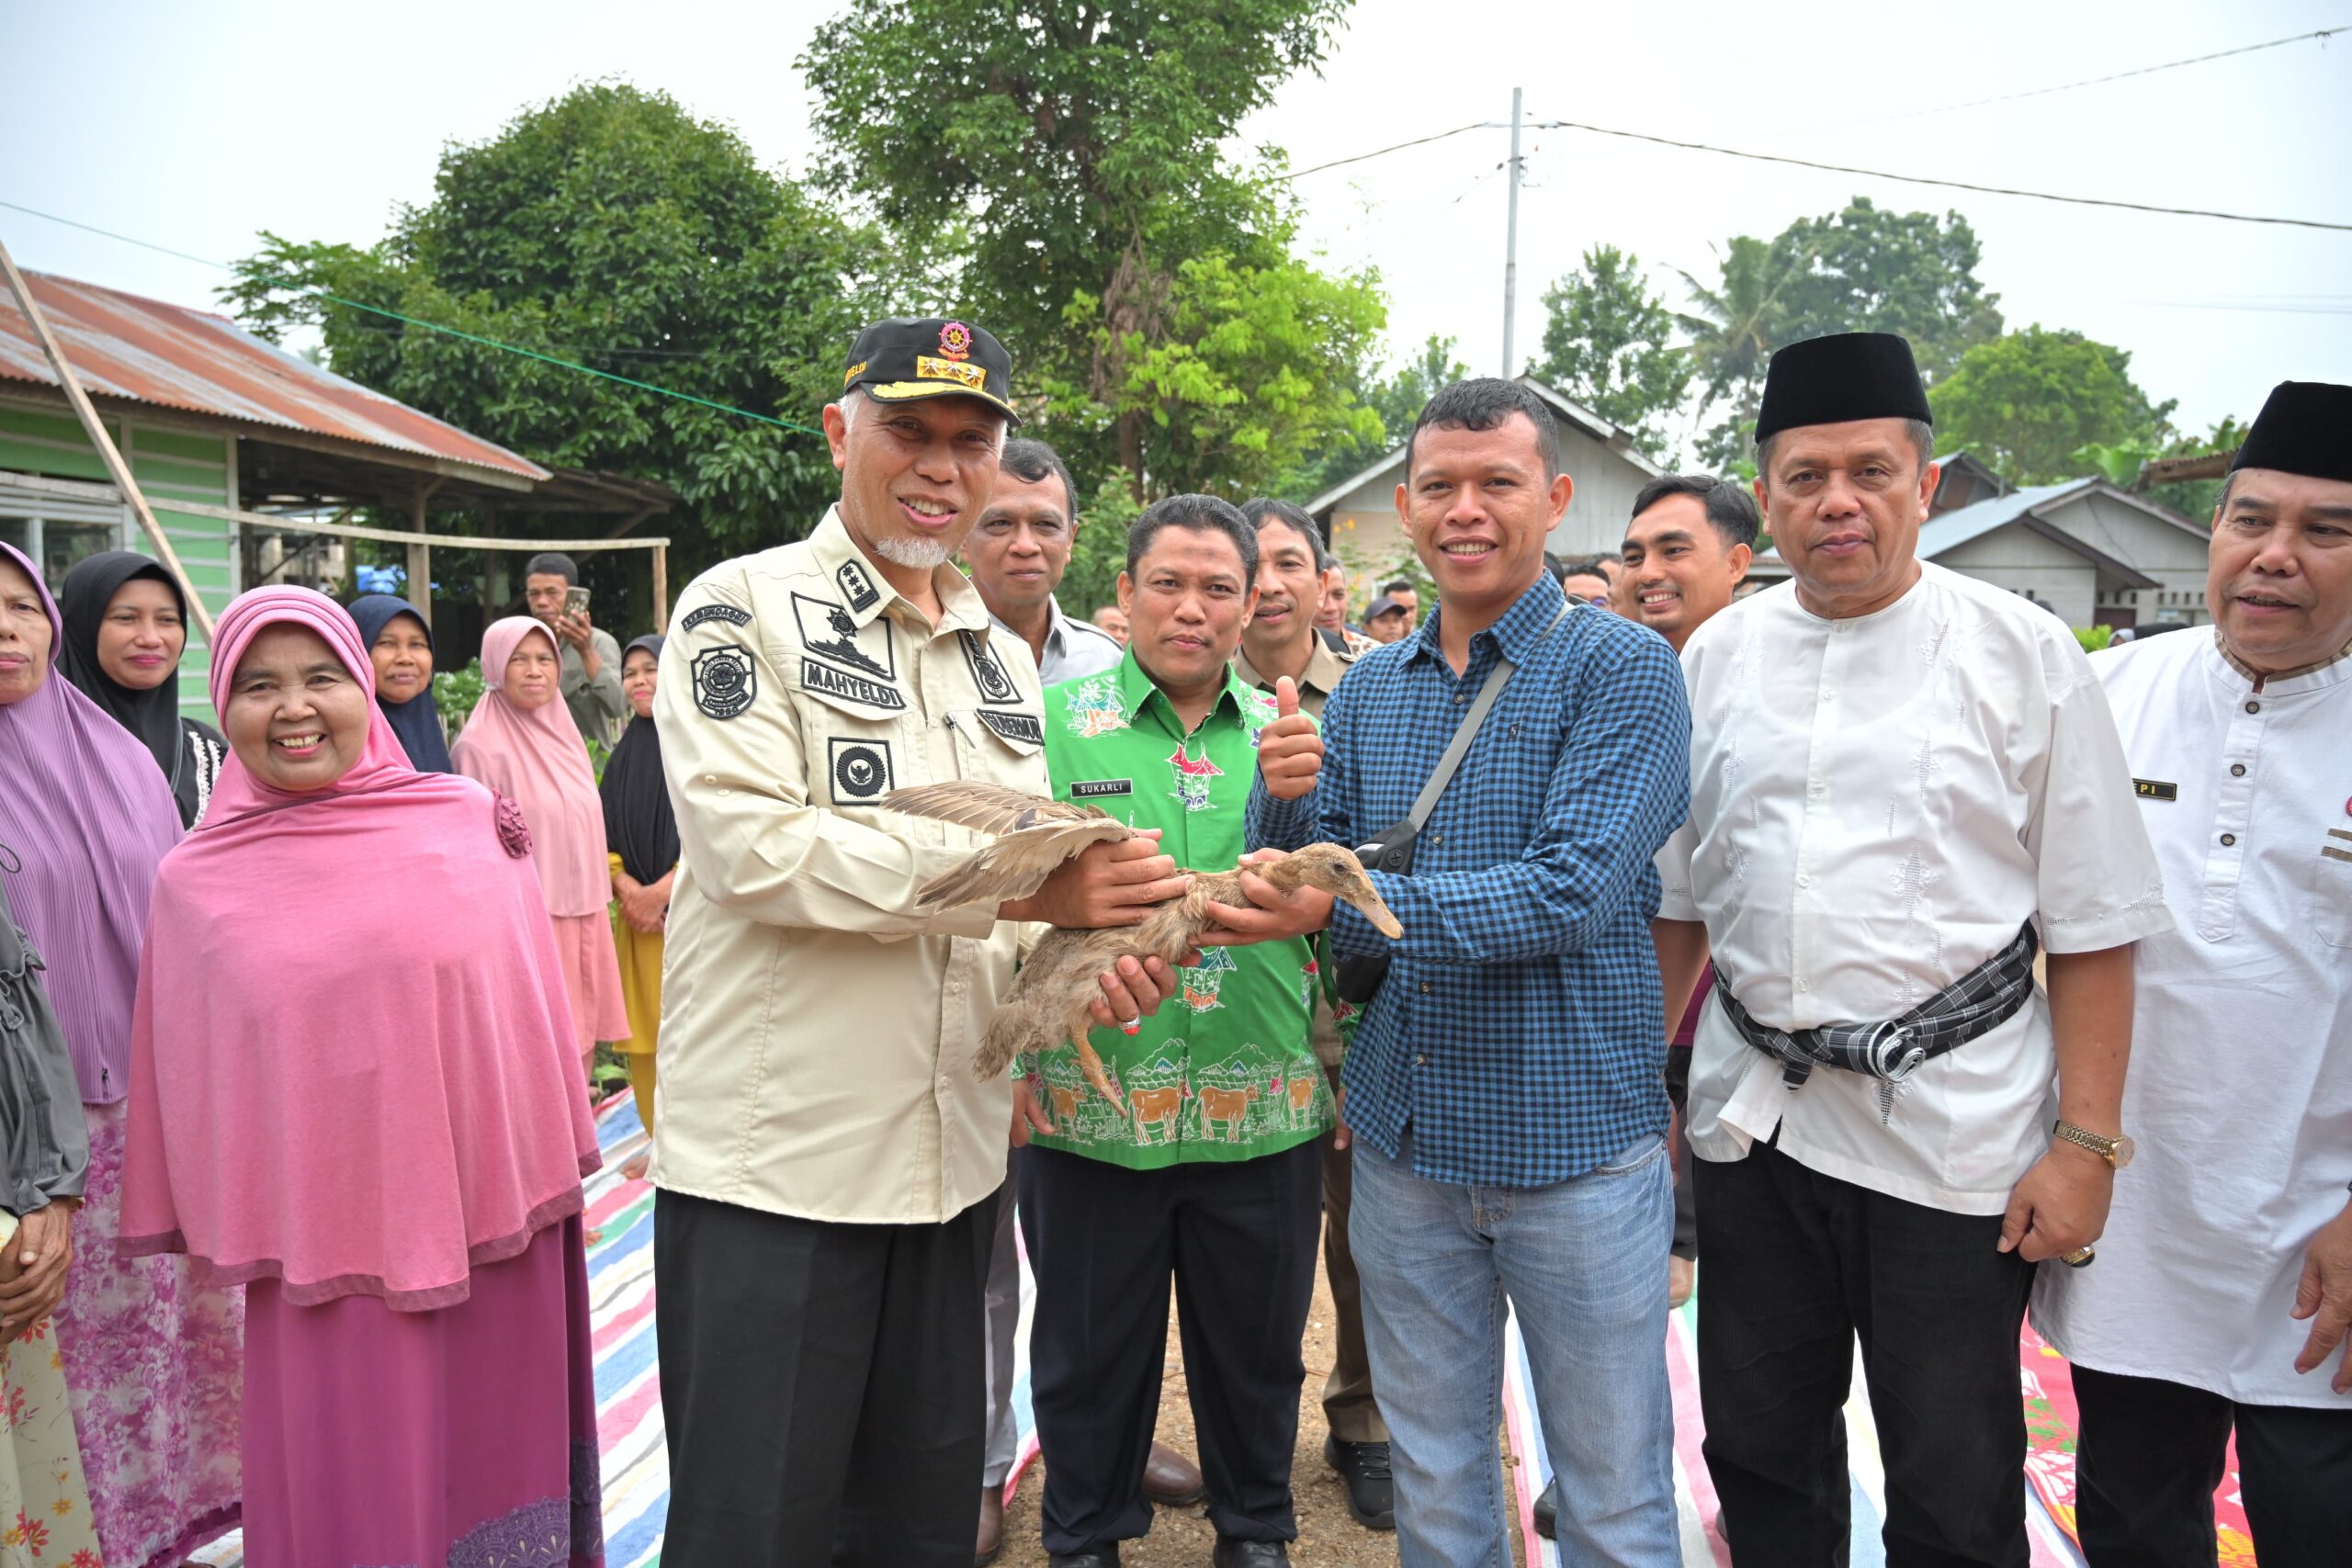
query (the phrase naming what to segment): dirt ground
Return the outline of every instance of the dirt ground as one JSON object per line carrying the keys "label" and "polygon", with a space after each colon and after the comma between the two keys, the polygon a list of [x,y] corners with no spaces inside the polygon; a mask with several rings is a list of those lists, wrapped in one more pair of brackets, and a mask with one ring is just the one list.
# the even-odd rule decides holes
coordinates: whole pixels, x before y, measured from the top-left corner
{"label": "dirt ground", "polygon": [[[1341,1480],[1323,1462],[1322,1449],[1326,1432],[1319,1397],[1333,1357],[1332,1305],[1319,1263],[1303,1352],[1306,1368],[1293,1479],[1300,1536],[1290,1549],[1295,1568],[1392,1568],[1398,1561],[1394,1534],[1363,1529],[1348,1515]],[[1216,1538],[1203,1507],[1158,1509],[1148,1536],[1122,1545],[1125,1568],[1206,1568]],[[998,1562],[1009,1568],[1043,1568],[1048,1559],[1039,1541],[1037,1507],[1043,1472],[1042,1459],[1026,1471],[1007,1517],[1005,1548]],[[1172,1309],[1158,1434],[1161,1441],[1194,1458],[1198,1455]],[[1521,1562],[1517,1540],[1513,1542],[1514,1564]]]}

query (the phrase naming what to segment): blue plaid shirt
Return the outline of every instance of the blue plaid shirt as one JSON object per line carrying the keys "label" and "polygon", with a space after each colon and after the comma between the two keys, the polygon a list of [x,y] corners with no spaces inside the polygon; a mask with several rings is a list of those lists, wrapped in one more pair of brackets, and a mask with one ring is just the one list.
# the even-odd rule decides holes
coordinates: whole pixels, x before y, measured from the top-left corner
{"label": "blue plaid shirt", "polygon": [[1321,719],[1327,749],[1317,789],[1296,802],[1276,801],[1254,784],[1246,825],[1250,843],[1292,850],[1320,839],[1356,847],[1404,819],[1502,649],[1519,667],[1419,836],[1412,874],[1372,874],[1406,934],[1392,943],[1347,905],[1335,907],[1331,943],[1343,957],[1388,952],[1392,967],[1360,1023],[1345,1066],[1346,1119],[1357,1137],[1395,1158],[1409,1125],[1413,1168],[1433,1181],[1513,1187],[1546,1186],[1589,1171],[1668,1123],[1660,986],[1648,926],[1661,897],[1653,858],[1687,814],[1690,721],[1682,671],[1668,642],[1650,630],[1592,606],[1578,606],[1546,637],[1562,599],[1547,575],[1472,644],[1466,671],[1457,679],[1439,647],[1440,611],[1411,638],[1366,653],[1331,694]]}

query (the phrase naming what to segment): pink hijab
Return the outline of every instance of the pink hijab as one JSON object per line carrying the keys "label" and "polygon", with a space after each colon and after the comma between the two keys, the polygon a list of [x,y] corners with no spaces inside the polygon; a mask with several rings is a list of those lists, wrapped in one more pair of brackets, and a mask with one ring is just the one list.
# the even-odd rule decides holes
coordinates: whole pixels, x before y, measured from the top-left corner
{"label": "pink hijab", "polygon": [[[128,1256],[183,1251],[220,1283],[278,1277],[294,1305],[371,1293],[397,1310],[434,1310],[467,1300],[471,1268],[519,1255],[537,1231],[582,1208],[580,1177],[600,1164],[580,1077],[561,966],[528,860],[527,833],[479,784],[415,771],[373,700],[362,757],[331,786],[298,795],[269,788],[232,758],[203,824],[165,858],[157,876],[133,1020],[120,1248]],[[263,627],[291,624],[319,634],[372,697],[373,670],[354,622],[330,600],[305,589],[275,586],[242,595],[220,620],[210,677],[215,708],[228,707],[238,661]]]}
{"label": "pink hijab", "polygon": [[0,555],[29,577],[47,614],[52,637],[48,679],[34,694],[0,708],[0,875],[6,875],[10,905],[45,963],[44,986],[62,1026],[84,1102],[116,1102],[126,1095],[131,1006],[156,866],[181,835],[171,790],[145,746],[61,674],[57,660],[64,646],[62,620],[36,565],[14,547],[0,543]]}
{"label": "pink hijab", "polygon": [[481,661],[486,689],[450,752],[457,770],[519,804],[533,835],[537,865],[548,913],[557,917],[602,916],[612,896],[602,805],[585,743],[559,694],[537,709],[525,711],[508,701],[502,688],[507,665],[526,637],[535,634],[555,645],[545,625],[529,616],[513,616],[492,623],[482,637]]}

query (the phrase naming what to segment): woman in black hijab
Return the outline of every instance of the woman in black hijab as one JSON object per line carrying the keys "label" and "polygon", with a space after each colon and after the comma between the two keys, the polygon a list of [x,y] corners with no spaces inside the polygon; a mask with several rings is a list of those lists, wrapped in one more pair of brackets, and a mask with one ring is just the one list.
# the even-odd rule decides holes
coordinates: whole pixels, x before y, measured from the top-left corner
{"label": "woman in black hijab", "polygon": [[621,679],[633,717],[606,762],[600,784],[616,903],[615,936],[631,1036],[616,1047],[626,1057],[640,1118],[649,1134],[653,1127],[654,1054],[658,1032],[666,913],[681,845],[664,774],[660,738],[651,713],[663,637],[652,635],[632,640],[624,651]]}
{"label": "woman in black hijab", "polygon": [[422,773],[449,773],[455,772],[433,694],[434,652],[430,631],[421,612],[404,598],[371,593],[357,598],[347,607],[368,649],[376,677],[377,699],[414,769]]}
{"label": "woman in black hijab", "polygon": [[219,732],[180,712],[178,672],[187,640],[187,604],[177,584],[159,562],[132,551],[107,551],[85,558],[68,570],[58,601],[64,631],[56,668],[63,676],[145,746],[169,783],[184,829],[200,821],[230,750]]}

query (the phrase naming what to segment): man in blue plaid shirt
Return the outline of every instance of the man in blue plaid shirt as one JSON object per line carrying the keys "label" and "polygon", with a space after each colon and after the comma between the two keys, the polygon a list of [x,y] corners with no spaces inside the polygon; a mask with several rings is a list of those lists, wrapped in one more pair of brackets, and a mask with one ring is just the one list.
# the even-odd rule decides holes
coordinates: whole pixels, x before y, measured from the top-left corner
{"label": "man in blue plaid shirt", "polygon": [[1304,717],[1279,719],[1263,732],[1248,828],[1251,844],[1285,852],[1320,839],[1358,846],[1403,820],[1485,681],[1506,654],[1517,668],[1419,837],[1410,874],[1372,874],[1405,929],[1395,942],[1319,894],[1283,897],[1247,878],[1259,908],[1220,915],[1245,935],[1328,927],[1341,959],[1385,955],[1391,964],[1348,1054],[1343,1113],[1354,1138],[1356,1199],[1351,1221],[1374,1381],[1391,1429],[1403,1568],[1504,1567],[1508,1511],[1494,1458],[1506,1294],[1527,1341],[1547,1447],[1560,1476],[1559,1542],[1571,1561],[1627,1564],[1678,1562],[1664,1276],[1673,1222],[1660,987],[1648,924],[1661,896],[1652,859],[1687,813],[1689,717],[1680,668],[1662,637],[1592,605],[1567,605],[1542,555],[1572,492],[1549,409],[1518,384],[1487,378],[1443,389],[1419,414],[1396,507],[1438,590],[1438,612],[1411,637],[1365,655],[1329,700],[1318,738]]}

